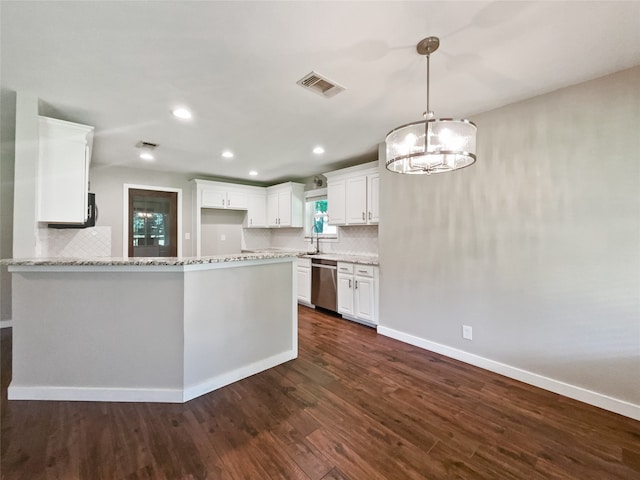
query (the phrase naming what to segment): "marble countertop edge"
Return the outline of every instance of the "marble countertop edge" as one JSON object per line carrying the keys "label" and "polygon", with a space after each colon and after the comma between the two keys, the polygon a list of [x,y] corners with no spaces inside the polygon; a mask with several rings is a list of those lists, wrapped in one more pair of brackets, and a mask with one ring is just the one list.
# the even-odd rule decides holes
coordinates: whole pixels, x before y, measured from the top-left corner
{"label": "marble countertop edge", "polygon": [[236,262],[293,257],[300,256],[294,252],[264,252],[262,253],[245,253],[226,255],[191,257],[106,257],[72,258],[67,257],[53,258],[20,258],[0,260],[0,265],[9,266],[178,266],[211,264],[229,262]]}
{"label": "marble countertop edge", "polygon": [[88,257],[24,258],[4,259],[0,260],[0,266],[144,266],[177,266],[202,265],[229,262],[236,262],[293,257],[329,259],[344,262],[371,265],[379,265],[378,255],[370,255],[339,253],[325,253],[313,254],[305,251],[278,249],[269,249],[259,250],[246,250],[241,253],[235,254],[193,257]]}

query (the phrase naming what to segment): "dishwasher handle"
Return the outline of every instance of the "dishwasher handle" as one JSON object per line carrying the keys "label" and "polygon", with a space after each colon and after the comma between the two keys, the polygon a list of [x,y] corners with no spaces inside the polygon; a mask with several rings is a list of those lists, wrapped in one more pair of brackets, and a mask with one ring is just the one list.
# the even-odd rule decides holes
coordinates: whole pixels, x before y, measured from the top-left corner
{"label": "dishwasher handle", "polygon": [[312,268],[324,268],[332,270],[337,270],[337,266],[331,265],[320,264],[312,263]]}

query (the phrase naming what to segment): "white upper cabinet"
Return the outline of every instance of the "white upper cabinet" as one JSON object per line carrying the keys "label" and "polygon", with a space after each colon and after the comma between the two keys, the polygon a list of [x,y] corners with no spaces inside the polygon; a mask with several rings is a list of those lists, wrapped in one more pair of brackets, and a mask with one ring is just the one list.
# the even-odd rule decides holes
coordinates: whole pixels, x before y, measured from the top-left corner
{"label": "white upper cabinet", "polygon": [[327,173],[327,192],[329,215],[329,223],[333,225],[352,225],[375,224],[379,223],[379,183],[378,162],[373,162]]}
{"label": "white upper cabinet", "polygon": [[201,189],[201,208],[208,208],[230,209],[245,210],[248,208],[248,199],[246,191],[242,190],[241,187],[234,187],[222,185],[218,185],[216,186],[203,186]]}
{"label": "white upper cabinet", "polygon": [[304,203],[304,185],[292,182],[288,182],[283,184],[267,187],[267,225],[270,227],[303,227],[304,221],[303,215]]}
{"label": "white upper cabinet", "polygon": [[266,200],[266,193],[263,188],[256,187],[256,190],[249,193],[247,197],[248,202],[247,207],[247,215],[245,221],[244,226],[248,228],[263,228],[267,227]]}
{"label": "white upper cabinet", "polygon": [[88,189],[89,173],[94,127],[87,126],[45,117],[39,117],[39,150],[38,173],[38,222],[81,224],[87,220],[88,212]]}
{"label": "white upper cabinet", "polygon": [[379,184],[380,178],[378,173],[367,175],[367,195],[368,217],[367,219],[370,224],[375,224],[379,223]]}
{"label": "white upper cabinet", "polygon": [[346,179],[346,224],[350,225],[367,223],[367,180],[366,175],[361,175]]}
{"label": "white upper cabinet", "polygon": [[342,225],[346,224],[346,183],[344,179],[340,180],[335,180],[328,183],[327,190],[327,198],[331,200],[328,203],[328,220],[330,225]]}

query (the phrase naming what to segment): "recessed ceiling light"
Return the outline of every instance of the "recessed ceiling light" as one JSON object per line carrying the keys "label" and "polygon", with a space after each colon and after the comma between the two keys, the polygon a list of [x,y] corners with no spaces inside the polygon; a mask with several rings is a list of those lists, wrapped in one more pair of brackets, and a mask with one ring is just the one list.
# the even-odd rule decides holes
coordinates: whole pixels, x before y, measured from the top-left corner
{"label": "recessed ceiling light", "polygon": [[144,152],[139,155],[139,156],[141,159],[149,161],[154,160],[154,156],[150,153],[148,152]]}
{"label": "recessed ceiling light", "polygon": [[258,172],[254,170],[253,170],[249,172],[249,175],[252,176],[257,176],[258,174]]}
{"label": "recessed ceiling light", "polygon": [[313,150],[313,153],[319,155],[324,153],[325,152],[324,148],[320,146],[316,146]]}
{"label": "recessed ceiling light", "polygon": [[184,108],[177,108],[172,111],[173,115],[178,118],[183,119],[188,119],[192,118],[192,114],[191,113],[188,109]]}
{"label": "recessed ceiling light", "polygon": [[226,150],[221,153],[221,155],[222,157],[227,158],[233,158],[234,156],[233,152],[229,151],[230,150]]}

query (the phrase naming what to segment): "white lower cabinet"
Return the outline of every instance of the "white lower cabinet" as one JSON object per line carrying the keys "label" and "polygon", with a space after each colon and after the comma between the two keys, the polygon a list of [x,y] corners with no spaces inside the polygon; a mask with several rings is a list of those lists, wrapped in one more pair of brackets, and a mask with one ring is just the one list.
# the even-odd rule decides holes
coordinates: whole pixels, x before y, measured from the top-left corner
{"label": "white lower cabinet", "polygon": [[371,325],[378,325],[377,308],[377,289],[378,267],[370,265],[353,264],[349,263],[338,262],[338,312],[346,318]]}
{"label": "white lower cabinet", "polygon": [[297,258],[297,278],[298,302],[301,303],[311,305],[311,259],[307,258]]}

